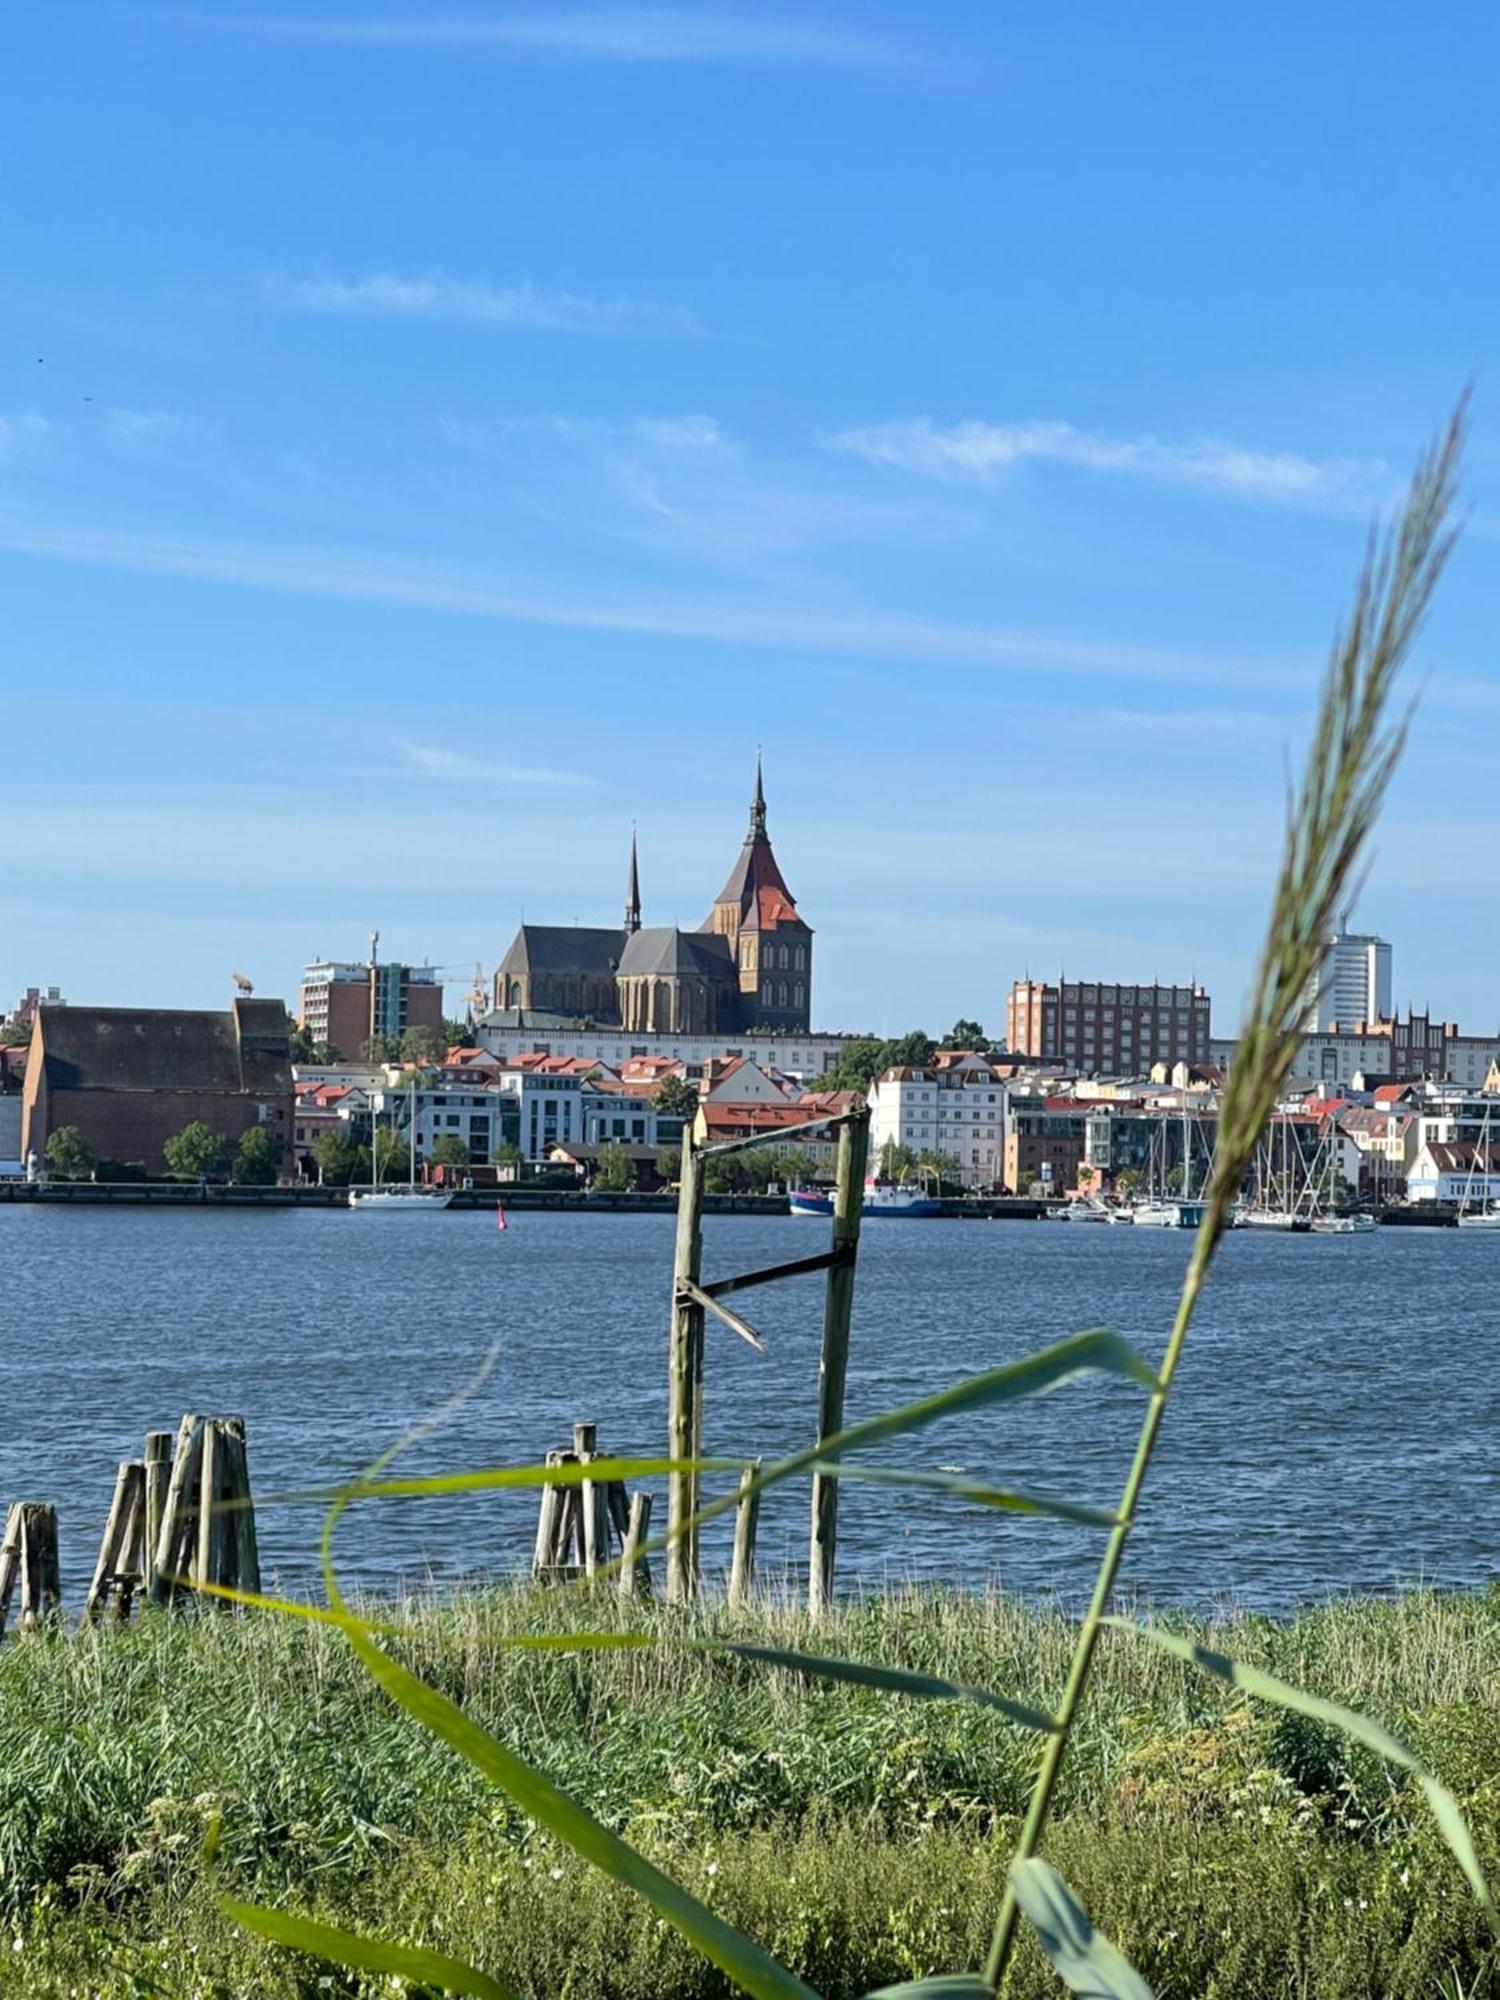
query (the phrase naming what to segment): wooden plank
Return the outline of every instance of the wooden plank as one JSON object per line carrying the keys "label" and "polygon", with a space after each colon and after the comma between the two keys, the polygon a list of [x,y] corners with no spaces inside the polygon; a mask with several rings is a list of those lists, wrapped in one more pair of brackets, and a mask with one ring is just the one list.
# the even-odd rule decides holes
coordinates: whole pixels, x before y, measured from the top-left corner
{"label": "wooden plank", "polygon": [[717,1142],[699,1149],[699,1157],[718,1156],[763,1145],[772,1140],[778,1143],[795,1136],[822,1130],[837,1129],[841,1132],[861,1116],[868,1120],[867,1107],[856,1107],[849,1112],[830,1115],[768,1132],[755,1133],[739,1139]]}
{"label": "wooden plank", "polygon": [[764,1352],[764,1342],[754,1328],[733,1310],[721,1304],[703,1288],[689,1280],[682,1280],[679,1289],[681,1294],[701,1309],[709,1312],[745,1340],[758,1352]]}
{"label": "wooden plank", "polygon": [[[819,1443],[842,1430],[855,1275],[855,1255],[859,1237],[869,1145],[869,1110],[841,1128],[838,1158],[838,1173],[832,1234],[834,1248],[848,1248],[850,1257],[828,1273],[819,1377]],[[809,1613],[816,1620],[832,1602],[836,1545],[838,1481],[826,1473],[814,1472],[812,1487],[809,1586]]]}
{"label": "wooden plank", "polygon": [[218,1419],[206,1418],[202,1428],[200,1454],[196,1549],[191,1575],[192,1584],[217,1581],[215,1540],[221,1519],[217,1509],[220,1439]]}
{"label": "wooden plank", "polygon": [[811,1275],[841,1266],[851,1260],[852,1251],[849,1245],[840,1245],[833,1249],[771,1267],[739,1274],[703,1284],[701,1290],[713,1299],[721,1299],[737,1291],[804,1275]]}
{"label": "wooden plank", "polygon": [[21,1527],[22,1517],[20,1503],[13,1503],[7,1511],[3,1544],[0,1544],[0,1638],[3,1638],[11,1602],[20,1573]]}
{"label": "wooden plank", "polygon": [[157,1548],[173,1459],[173,1433],[156,1429],[146,1434],[144,1458],[145,1476],[145,1500],[143,1544],[143,1582],[147,1596],[151,1593],[155,1571]]}
{"label": "wooden plank", "polygon": [[[586,1478],[578,1489],[579,1511],[583,1566],[585,1575],[591,1578],[596,1575],[601,1561],[595,1482]],[[581,1430],[593,1433],[593,1426],[575,1426],[575,1440]],[[579,1453],[585,1465],[589,1464],[591,1453]],[[607,1560],[607,1538],[604,1554]]]}

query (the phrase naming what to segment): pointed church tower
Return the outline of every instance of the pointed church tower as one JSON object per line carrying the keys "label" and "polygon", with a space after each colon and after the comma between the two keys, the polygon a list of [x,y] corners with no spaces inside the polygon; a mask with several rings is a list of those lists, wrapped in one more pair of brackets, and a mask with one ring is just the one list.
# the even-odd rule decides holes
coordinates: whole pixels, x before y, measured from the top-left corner
{"label": "pointed church tower", "polygon": [[762,767],[759,754],[748,829],[739,857],[703,929],[726,937],[737,967],[742,1028],[758,1027],[779,1032],[808,1032],[810,1020],[812,932],[799,913],[777,863],[768,834]]}
{"label": "pointed church tower", "polygon": [[623,927],[626,936],[639,932],[641,925],[641,902],[639,885],[636,830],[632,826],[629,870]]}

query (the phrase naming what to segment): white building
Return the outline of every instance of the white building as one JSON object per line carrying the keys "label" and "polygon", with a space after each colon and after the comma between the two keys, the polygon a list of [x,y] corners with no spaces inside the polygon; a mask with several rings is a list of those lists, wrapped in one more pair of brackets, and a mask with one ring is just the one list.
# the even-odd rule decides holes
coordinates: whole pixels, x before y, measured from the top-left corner
{"label": "white building", "polygon": [[1392,1018],[1392,949],[1389,943],[1371,934],[1355,934],[1340,930],[1327,936],[1320,970],[1309,988],[1303,1026],[1307,1034],[1323,1034],[1338,1026],[1348,1031],[1358,1023],[1384,1021]]}
{"label": "white building", "polygon": [[1487,1157],[1474,1144],[1432,1141],[1419,1148],[1406,1182],[1409,1202],[1480,1206],[1500,1199],[1500,1149],[1490,1150]]}
{"label": "white building", "polygon": [[914,1154],[948,1153],[958,1161],[958,1177],[966,1187],[990,1186],[1003,1179],[1006,1089],[981,1056],[964,1054],[926,1069],[899,1067],[886,1071],[870,1088],[871,1124],[870,1151],[872,1166],[877,1166],[884,1146],[892,1142]]}

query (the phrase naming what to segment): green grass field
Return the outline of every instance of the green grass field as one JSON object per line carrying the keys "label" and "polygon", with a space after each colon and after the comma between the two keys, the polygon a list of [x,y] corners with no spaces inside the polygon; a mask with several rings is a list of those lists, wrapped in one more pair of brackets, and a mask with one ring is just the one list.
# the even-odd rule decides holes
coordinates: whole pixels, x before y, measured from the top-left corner
{"label": "green grass field", "polygon": [[[280,1995],[393,1991],[245,1938],[217,1914],[218,1892],[263,1900],[466,1956],[536,1999],[687,2000],[728,1990],[650,1911],[561,1851],[383,1697],[335,1631],[262,1615],[148,1618],[126,1629],[6,1644],[0,1661],[0,1993],[55,1995]],[[983,1708],[819,1684],[682,1649],[537,1656],[496,1647],[495,1638],[588,1611],[553,1594],[499,1593],[403,1610],[402,1656],[830,1997],[982,1959],[1038,1744]],[[1160,1995],[1359,1999],[1500,1993],[1500,1972],[1482,1920],[1413,1787],[1320,1725],[1262,1708],[1121,1634],[1109,1634],[1074,1742],[1046,1850]],[[1242,1618],[1214,1628],[1212,1642],[1391,1724],[1459,1794],[1487,1867],[1500,1850],[1500,1597],[1415,1596],[1331,1604],[1285,1625]],[[1070,1629],[1062,1619],[1004,1599],[910,1592],[852,1605],[816,1637],[817,1648],[924,1670],[1048,1704],[1064,1675]],[[733,1624],[735,1638],[807,1645],[798,1611],[768,1600]],[[1028,1941],[1010,1989],[1031,1996],[1062,1991]],[[663,1633],[726,1633],[727,1613],[713,1605]],[[204,1832],[217,1815],[223,1826],[216,1877],[204,1866]]]}

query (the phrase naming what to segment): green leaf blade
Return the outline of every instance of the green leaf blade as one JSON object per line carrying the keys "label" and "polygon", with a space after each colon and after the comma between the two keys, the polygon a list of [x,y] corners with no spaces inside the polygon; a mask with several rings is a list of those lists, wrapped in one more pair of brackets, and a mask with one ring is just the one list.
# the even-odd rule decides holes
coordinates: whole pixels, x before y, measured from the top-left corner
{"label": "green leaf blade", "polygon": [[1056,1726],[1053,1717],[1000,1693],[909,1670],[734,1641],[700,1641],[702,1650],[728,1654],[802,1675],[868,1686],[879,1690],[930,1699],[965,1700],[996,1710],[1023,1727],[1041,1734],[1053,1734]]}
{"label": "green leaf blade", "polygon": [[1066,1985],[1084,2000],[1154,2000],[1151,1989],[1110,1940],[1095,1928],[1083,1906],[1062,1876],[1044,1860],[1035,1857],[1013,1863],[1009,1875],[1018,1905],[1033,1926],[1043,1950]]}
{"label": "green leaf blade", "polygon": [[518,2000],[514,1990],[465,1962],[425,1948],[402,1945],[356,1933],[287,1912],[223,1899],[220,1906],[230,1921],[272,1942],[329,1962],[364,1971],[394,1974],[445,1992],[468,1996],[470,2000]]}

